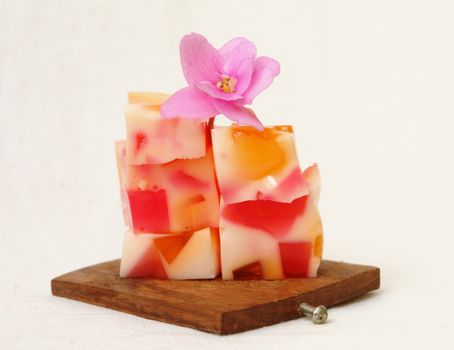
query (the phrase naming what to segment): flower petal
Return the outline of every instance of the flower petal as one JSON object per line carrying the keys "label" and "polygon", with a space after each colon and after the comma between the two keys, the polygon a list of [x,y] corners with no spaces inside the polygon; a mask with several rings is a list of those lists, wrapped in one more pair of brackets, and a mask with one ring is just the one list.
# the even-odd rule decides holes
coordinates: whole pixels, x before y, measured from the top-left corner
{"label": "flower petal", "polygon": [[248,62],[255,61],[256,57],[256,48],[254,44],[250,41],[244,38],[235,38],[230,41],[223,46],[219,51],[223,58],[224,58],[223,73],[233,77],[240,78],[237,74],[240,67],[243,63],[244,60],[248,60]]}
{"label": "flower petal", "polygon": [[160,113],[162,117],[167,118],[181,117],[193,119],[205,119],[213,116],[217,114],[217,109],[212,105],[210,97],[194,88],[188,87],[180,90],[171,96],[169,98],[160,108]]}
{"label": "flower petal", "polygon": [[254,69],[254,63],[256,59],[251,57],[252,58],[247,58],[243,60],[237,70],[235,77],[237,80],[236,89],[236,93],[240,95],[244,93],[249,87],[251,83],[252,76]]}
{"label": "flower petal", "polygon": [[271,58],[263,56],[258,58],[255,62],[254,70],[251,81],[249,87],[243,95],[244,97],[244,104],[250,104],[256,96],[270,85],[275,77],[280,73],[280,67],[279,63],[275,60]]}
{"label": "flower petal", "polygon": [[196,81],[207,81],[216,84],[219,79],[223,64],[223,59],[220,53],[208,42],[206,38],[201,35],[196,33],[192,33],[183,37],[180,43],[180,57],[184,75],[186,80],[190,86],[193,86]]}
{"label": "flower petal", "polygon": [[224,59],[227,58],[227,57],[239,44],[249,41],[245,38],[241,37],[237,37],[232,39],[223,45],[219,50],[220,53]]}
{"label": "flower petal", "polygon": [[213,103],[220,113],[224,114],[228,118],[233,121],[241,125],[247,125],[252,126],[259,130],[263,130],[264,128],[262,124],[251,109],[241,106],[237,105],[232,102],[225,101],[213,99]]}

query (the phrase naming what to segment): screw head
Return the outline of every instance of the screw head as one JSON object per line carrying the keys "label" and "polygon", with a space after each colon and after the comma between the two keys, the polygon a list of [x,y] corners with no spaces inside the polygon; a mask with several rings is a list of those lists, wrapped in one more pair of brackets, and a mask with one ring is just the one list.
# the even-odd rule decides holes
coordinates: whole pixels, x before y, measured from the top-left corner
{"label": "screw head", "polygon": [[326,322],[328,317],[328,312],[327,308],[323,305],[319,305],[321,306],[317,306],[313,312],[312,317],[312,319],[313,323],[318,324],[322,324]]}

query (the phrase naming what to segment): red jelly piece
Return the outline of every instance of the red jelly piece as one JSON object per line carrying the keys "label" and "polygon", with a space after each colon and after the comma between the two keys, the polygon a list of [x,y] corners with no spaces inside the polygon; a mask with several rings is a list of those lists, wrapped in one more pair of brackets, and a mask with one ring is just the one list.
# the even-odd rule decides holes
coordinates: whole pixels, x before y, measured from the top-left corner
{"label": "red jelly piece", "polygon": [[139,151],[144,144],[146,144],[147,138],[145,134],[140,132],[138,132],[135,136],[135,151],[136,153],[139,152]]}
{"label": "red jelly piece", "polygon": [[241,267],[233,271],[233,276],[235,280],[242,280],[261,279],[263,278],[262,269],[261,265],[259,261],[255,261],[255,262],[249,264]]}
{"label": "red jelly piece", "polygon": [[309,267],[311,255],[311,242],[303,242],[285,243],[281,242],[279,245],[280,251],[283,270],[284,274],[288,277],[307,277],[309,272]]}
{"label": "red jelly piece", "polygon": [[267,200],[262,200],[246,201],[228,205],[223,209],[222,214],[224,218],[234,223],[263,230],[269,233],[275,237],[280,238],[286,235],[297,217],[303,214],[307,203],[308,196],[303,196],[290,203],[284,203]]}
{"label": "red jelly piece", "polygon": [[158,252],[155,246],[151,243],[149,247],[143,255],[135,265],[128,275],[128,277],[151,277],[159,279],[168,279],[167,275],[163,266]]}
{"label": "red jelly piece", "polygon": [[169,218],[166,191],[161,189],[160,190],[146,191],[128,191],[131,215],[134,232],[139,233],[168,233],[170,230]]}

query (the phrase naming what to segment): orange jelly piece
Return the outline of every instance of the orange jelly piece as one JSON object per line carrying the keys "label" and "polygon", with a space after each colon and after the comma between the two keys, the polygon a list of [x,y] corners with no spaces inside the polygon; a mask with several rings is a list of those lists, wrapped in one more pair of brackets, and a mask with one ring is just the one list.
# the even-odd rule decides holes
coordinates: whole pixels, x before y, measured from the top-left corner
{"label": "orange jelly piece", "polygon": [[314,256],[318,258],[320,258],[322,257],[323,245],[323,237],[320,233],[315,239],[314,246]]}
{"label": "orange jelly piece", "polygon": [[250,180],[256,180],[264,177],[282,169],[286,164],[286,159],[285,152],[276,139],[279,135],[279,131],[292,131],[291,127],[283,126],[271,128],[265,128],[262,132],[252,127],[244,126],[233,126],[231,129],[234,142],[234,157],[237,161],[238,168],[244,177]]}
{"label": "orange jelly piece", "polygon": [[159,238],[155,240],[155,244],[157,248],[161,253],[168,263],[171,264],[186,244],[190,237],[191,237],[191,233],[183,233],[176,235],[172,236]]}

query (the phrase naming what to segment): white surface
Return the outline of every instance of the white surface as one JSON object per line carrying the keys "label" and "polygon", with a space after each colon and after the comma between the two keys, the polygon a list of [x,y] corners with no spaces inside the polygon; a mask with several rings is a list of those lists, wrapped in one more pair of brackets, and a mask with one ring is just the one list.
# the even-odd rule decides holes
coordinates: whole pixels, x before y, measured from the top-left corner
{"label": "white surface", "polygon": [[[0,349],[198,349],[212,347],[235,349],[269,348],[344,349],[366,344],[365,348],[453,349],[453,209],[454,25],[454,3],[450,1],[349,1],[158,1],[38,1],[0,0],[0,272]],[[123,111],[127,89],[173,91],[185,85],[179,64],[178,45],[181,35],[193,31],[204,33],[216,46],[239,34],[256,42],[260,52],[278,59],[282,65],[281,76],[253,105],[265,123],[294,123],[296,130],[300,157],[304,164],[318,160],[323,180],[321,207],[326,233],[326,258],[378,265],[382,268],[382,290],[357,301],[331,310],[329,323],[321,327],[299,320],[233,336],[219,337],[50,296],[50,278],[83,266],[120,256],[123,226],[112,142],[124,134]]]}

